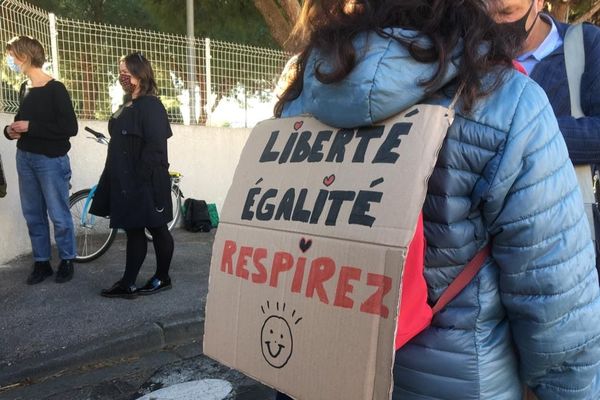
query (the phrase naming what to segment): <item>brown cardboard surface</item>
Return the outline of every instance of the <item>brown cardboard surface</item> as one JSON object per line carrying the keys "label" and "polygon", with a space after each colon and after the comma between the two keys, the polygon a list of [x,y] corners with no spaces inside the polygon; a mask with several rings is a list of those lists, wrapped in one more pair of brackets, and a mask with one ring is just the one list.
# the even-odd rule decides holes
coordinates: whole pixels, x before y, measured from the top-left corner
{"label": "brown cardboard surface", "polygon": [[[214,248],[210,284],[221,293],[218,307],[208,308],[207,321],[211,321],[205,340],[205,352],[222,362],[275,387],[285,387],[288,393],[302,394],[305,399],[360,398],[374,398],[375,378],[372,373],[365,374],[366,370],[374,371],[377,362],[385,358],[391,366],[395,316],[399,298],[391,293],[398,293],[399,278],[389,282],[389,288],[379,283],[368,284],[369,277],[398,275],[401,271],[404,253],[402,249],[391,249],[384,246],[346,242],[338,240],[271,231],[256,234],[252,228],[227,225],[219,228],[215,242],[223,245]],[[271,271],[276,252],[289,254],[286,270],[273,277],[273,273],[260,277],[253,260],[259,250],[266,250],[261,260],[267,271]],[[321,285],[309,286],[310,277],[322,272],[332,276]],[[343,379],[351,375],[353,385],[330,385],[332,379]],[[301,238],[313,241],[311,247],[303,253],[299,246]],[[275,331],[270,350],[264,342],[271,337],[270,329],[274,327]],[[246,251],[246,266],[240,267],[239,254]],[[347,281],[339,275],[351,273],[360,279]],[[241,278],[240,269],[248,271],[248,279]],[[378,347],[378,341],[386,342],[390,346]],[[237,246],[234,254],[231,248],[232,241]],[[382,300],[373,296],[382,291]],[[285,346],[279,355],[278,343]],[[324,371],[340,371],[339,376]],[[385,385],[385,394],[389,389],[389,379]],[[353,286],[344,290],[344,282]],[[341,347],[333,345],[344,342],[348,344]],[[387,369],[380,376],[390,375]],[[223,252],[234,255],[223,257]],[[223,259],[233,261],[223,263]]]}
{"label": "brown cardboard surface", "polygon": [[298,399],[307,400],[332,399],[386,399],[390,397],[395,333],[402,273],[405,257],[426,192],[426,185],[451,117],[445,107],[419,105],[375,127],[352,130],[341,130],[325,126],[313,118],[303,117],[264,121],[254,129],[244,150],[224,206],[213,249],[206,313],[204,348],[206,354]]}
{"label": "brown cardboard surface", "polygon": [[[344,146],[342,151],[331,153],[337,135],[341,138],[340,130],[326,126],[313,118],[303,117],[267,120],[260,123],[255,127],[242,153],[232,186],[229,191],[220,217],[222,222],[287,231],[304,232],[343,239],[385,244],[391,246],[407,247],[412,238],[416,216],[415,212],[421,208],[426,192],[426,181],[431,172],[430,168],[416,168],[425,160],[435,160],[439,147],[435,141],[441,136],[435,133],[435,127],[448,128],[446,109],[438,106],[418,105],[376,127],[368,127],[357,130],[354,135],[364,135],[379,129],[384,131],[380,138],[370,140],[361,162],[354,162],[363,152],[359,151],[361,140],[356,137]],[[317,223],[305,223],[292,220],[277,219],[260,220],[257,216],[257,209],[261,199],[268,190],[277,189],[278,193],[269,203],[276,204],[290,188],[295,189],[295,200],[299,198],[301,189],[308,189],[303,208],[311,212],[317,200],[320,190],[335,191],[355,191],[357,196],[361,192],[383,192],[384,196],[376,209],[367,213],[377,218],[377,223],[367,227],[348,223],[355,202],[347,201],[343,203],[334,225],[327,225],[326,221],[330,211],[331,201],[326,202]],[[287,162],[280,163],[285,156],[289,138],[297,131],[300,138],[303,132],[311,132],[313,143],[320,132],[332,132],[331,140],[322,142],[322,160],[318,162],[290,162],[297,147],[292,149]],[[264,153],[276,160],[266,162],[259,162]],[[254,214],[251,219],[243,218],[244,209]],[[402,142],[398,147],[393,147],[395,138]],[[276,139],[270,144],[274,132],[278,132]],[[422,182],[419,188],[415,188],[414,182]],[[334,157],[334,161],[327,161],[329,156]],[[256,188],[254,197],[249,192]],[[388,162],[373,162],[378,159]],[[377,204],[369,203],[373,209]],[[320,157],[315,150],[315,158]],[[412,193],[406,191],[412,187]]]}

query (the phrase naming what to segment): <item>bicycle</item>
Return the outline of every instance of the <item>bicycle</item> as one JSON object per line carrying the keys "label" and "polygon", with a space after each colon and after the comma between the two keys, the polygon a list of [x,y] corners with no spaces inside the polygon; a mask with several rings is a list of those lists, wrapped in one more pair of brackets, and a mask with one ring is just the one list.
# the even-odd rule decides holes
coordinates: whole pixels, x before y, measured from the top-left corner
{"label": "bicycle", "polygon": [[[112,244],[117,234],[117,229],[110,228],[110,222],[109,218],[99,217],[89,213],[89,209],[97,187],[97,184],[92,187],[80,190],[72,194],[69,198],[70,209],[74,224],[77,255],[75,261],[81,263],[89,262],[98,258],[106,252]],[[174,171],[169,171],[171,179],[171,192],[173,207],[173,218],[167,225],[169,230],[172,230],[179,218],[181,213],[183,193],[179,187],[179,185],[183,177],[181,173]],[[103,145],[108,145],[109,141],[105,135],[86,126],[84,129],[95,136],[90,138]],[[150,241],[152,238],[150,233],[146,230],[146,236]]]}

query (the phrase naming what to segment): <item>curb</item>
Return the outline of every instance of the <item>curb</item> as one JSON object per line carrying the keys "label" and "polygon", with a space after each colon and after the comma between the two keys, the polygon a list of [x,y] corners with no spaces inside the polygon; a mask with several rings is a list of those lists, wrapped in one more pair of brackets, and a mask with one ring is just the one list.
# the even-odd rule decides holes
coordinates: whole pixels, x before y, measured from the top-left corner
{"label": "curb", "polygon": [[0,370],[0,388],[22,382],[29,382],[61,372],[73,369],[96,362],[139,355],[160,350],[166,347],[194,339],[201,339],[204,331],[204,318],[200,312],[189,312],[171,317],[167,319],[144,324],[109,336],[100,337],[89,342],[48,353],[30,357],[7,366],[3,366]]}

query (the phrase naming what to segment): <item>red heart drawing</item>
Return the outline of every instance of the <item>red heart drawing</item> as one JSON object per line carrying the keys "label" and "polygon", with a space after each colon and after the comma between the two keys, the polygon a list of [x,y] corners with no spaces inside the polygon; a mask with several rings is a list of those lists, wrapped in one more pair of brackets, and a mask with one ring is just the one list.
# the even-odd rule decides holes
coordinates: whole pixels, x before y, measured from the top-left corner
{"label": "red heart drawing", "polygon": [[303,121],[298,121],[294,123],[294,128],[295,130],[299,130],[303,125]]}
{"label": "red heart drawing", "polygon": [[332,174],[332,175],[324,177],[323,182],[324,185],[328,187],[332,184],[333,184],[336,178],[334,174]]}
{"label": "red heart drawing", "polygon": [[304,253],[310,248],[312,244],[312,240],[310,239],[307,240],[303,238],[300,241],[299,246],[302,252]]}

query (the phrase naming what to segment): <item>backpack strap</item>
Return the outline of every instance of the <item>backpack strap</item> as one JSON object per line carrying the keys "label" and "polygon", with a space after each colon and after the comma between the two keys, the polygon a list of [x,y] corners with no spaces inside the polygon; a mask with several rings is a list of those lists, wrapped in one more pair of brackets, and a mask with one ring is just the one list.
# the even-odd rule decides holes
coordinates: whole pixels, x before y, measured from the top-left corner
{"label": "backpack strap", "polygon": [[474,257],[464,268],[445,290],[432,308],[433,315],[441,310],[461,292],[472,280],[482,268],[486,259],[491,253],[491,246],[488,244],[474,256]]}
{"label": "backpack strap", "polygon": [[583,24],[579,23],[569,27],[565,35],[564,44],[564,54],[565,64],[569,89],[571,110],[571,115],[576,118],[580,118],[585,116],[581,106],[581,82],[585,67],[585,55],[583,29]]}
{"label": "backpack strap", "polygon": [[[581,82],[585,67],[586,58],[584,46],[584,41],[583,24],[581,23],[569,26],[564,38],[564,57],[568,83],[570,100],[571,113],[572,117],[577,118],[585,117],[581,104]],[[575,170],[580,189],[584,200],[585,210],[591,230],[592,240],[597,240],[595,234],[593,212],[593,204],[597,202],[594,193],[594,175],[592,166],[588,164],[582,165],[575,165]]]}

